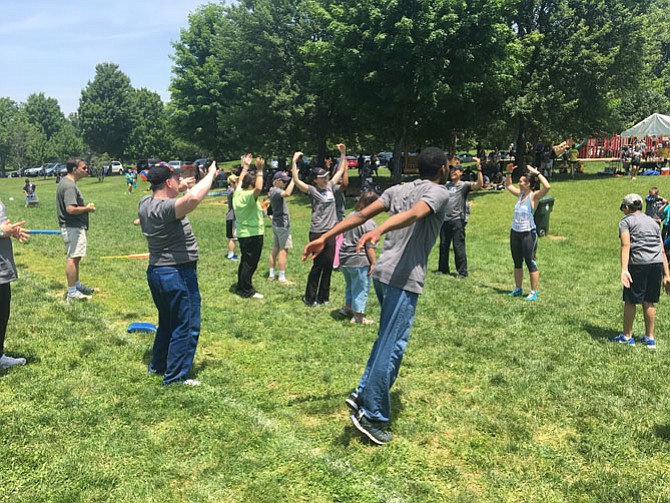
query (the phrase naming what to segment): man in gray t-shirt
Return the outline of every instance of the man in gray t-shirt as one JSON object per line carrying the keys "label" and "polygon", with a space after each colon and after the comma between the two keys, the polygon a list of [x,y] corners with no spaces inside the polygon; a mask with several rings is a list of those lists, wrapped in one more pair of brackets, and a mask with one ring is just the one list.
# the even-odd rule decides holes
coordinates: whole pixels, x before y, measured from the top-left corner
{"label": "man in gray t-shirt", "polygon": [[377,243],[382,235],[388,232],[380,258],[376,263],[372,275],[381,308],[378,334],[359,384],[345,402],[355,412],[350,416],[354,426],[370,440],[381,445],[390,441],[393,437],[386,429],[391,416],[390,389],[396,379],[409,337],[418,298],[424,286],[428,256],[436,240],[443,222],[447,204],[450,196],[444,185],[447,174],[446,157],[443,151],[432,146],[421,151],[418,161],[420,180],[387,189],[378,200],[359,211],[353,213],[334,228],[311,242],[305,247],[303,258],[310,254],[318,254],[323,250],[327,241],[338,234],[354,228],[386,210],[392,215],[375,229],[362,236],[358,243],[359,247]]}
{"label": "man in gray t-shirt", "polygon": [[666,291],[670,294],[670,273],[658,224],[650,217],[642,213],[642,197],[633,193],[624,197],[620,209],[625,213],[619,224],[619,232],[621,243],[621,280],[623,287],[624,313],[623,320],[623,332],[608,340],[633,346],[635,342],[632,333],[637,304],[642,304],[645,323],[645,335],[637,340],[650,349],[655,349],[654,329],[656,312],[655,305],[660,299],[661,282]]}
{"label": "man in gray t-shirt", "polygon": [[[273,185],[270,189],[268,195],[272,215],[273,245],[269,260],[269,274],[268,279],[273,280],[277,278],[281,284],[285,284],[289,283],[285,275],[287,260],[288,250],[292,248],[292,238],[290,232],[290,220],[288,208],[285,198],[291,196],[295,183],[284,171],[277,171],[273,177]],[[275,276],[275,266],[277,266],[277,276]]]}
{"label": "man in gray t-shirt", "polygon": [[450,194],[444,222],[441,227],[440,234],[438,273],[450,274],[449,261],[449,254],[452,241],[454,250],[455,265],[457,272],[456,278],[460,279],[465,278],[468,274],[467,259],[465,241],[466,236],[465,229],[467,221],[466,207],[468,194],[481,188],[483,184],[483,178],[480,158],[476,158],[477,182],[461,181],[463,170],[458,159],[454,158],[450,173],[451,180],[445,185]]}
{"label": "man in gray t-shirt", "polygon": [[63,240],[66,248],[67,260],[66,265],[67,293],[66,300],[71,301],[89,300],[94,289],[83,284],[79,280],[79,266],[82,257],[86,256],[87,246],[87,232],[89,224],[89,213],[96,211],[93,202],[86,205],[77,185],[79,180],[89,175],[85,161],[77,157],[69,158],[66,164],[67,175],[60,180],[57,187],[56,196],[57,218]]}
{"label": "man in gray t-shirt", "polygon": [[142,198],[137,209],[142,231],[147,240],[150,256],[147,271],[147,279],[154,303],[158,312],[158,325],[154,341],[149,372],[163,375],[163,384],[181,383],[195,385],[201,383],[187,377],[191,369],[199,337],[201,320],[200,310],[201,300],[198,284],[197,271],[198,249],[187,214],[194,210],[205,197],[218,173],[216,163],[212,162],[206,175],[181,198],[175,198],[194,182],[194,178],[180,179],[179,172],[164,162],[151,168],[148,177],[153,195]]}

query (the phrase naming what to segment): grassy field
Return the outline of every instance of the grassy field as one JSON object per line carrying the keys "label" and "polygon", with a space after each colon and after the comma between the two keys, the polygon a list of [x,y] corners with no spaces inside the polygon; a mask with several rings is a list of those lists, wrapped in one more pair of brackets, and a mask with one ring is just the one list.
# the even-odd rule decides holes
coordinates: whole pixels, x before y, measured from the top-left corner
{"label": "grassy field", "polygon": [[[132,321],[157,321],[145,277],[146,260],[101,260],[101,256],[146,252],[146,241],[133,223],[141,189],[127,197],[122,177],[79,182],[85,201],[97,203],[89,235],[89,255],[81,264],[82,281],[101,290],[89,304],[65,304],[64,250],[60,236],[33,236],[27,245],[14,245],[20,278],[13,286],[12,314],[5,348],[10,355],[27,357],[28,365],[0,375],[0,500],[33,502],[296,501],[416,502],[439,501],[670,501],[670,485],[669,304],[666,298],[658,305],[657,352],[611,344],[606,339],[620,330],[622,313],[617,226],[621,197],[634,190],[644,196],[653,184],[670,197],[670,178],[599,178],[587,173],[575,179],[555,179],[551,193],[556,199],[549,235],[539,243],[540,301],[531,303],[506,296],[513,284],[508,239],[514,197],[504,192],[480,192],[474,196],[467,240],[470,275],[465,281],[430,274],[420,300],[410,342],[393,395],[393,442],[379,449],[362,440],[350,424],[344,400],[357,382],[375,337],[375,326],[352,326],[333,317],[343,297],[343,279],[335,273],[330,306],[310,309],[301,304],[308,268],[296,258],[307,240],[310,209],[302,194],[290,201],[294,244],[287,274],[294,287],[266,282],[268,241],[254,282],[265,300],[243,300],[230,293],[238,265],[225,260],[225,198],[208,197],[190,218],[200,246],[199,278],[203,302],[202,332],[193,373],[204,385],[162,387],[160,379],[145,373],[153,337],[124,330]],[[36,181],[41,206],[24,209],[20,179],[0,180],[0,195],[12,220],[24,219],[35,229],[56,229],[54,180]],[[371,295],[368,316],[378,320],[379,306]],[[438,251],[434,248],[428,269],[435,270]],[[641,313],[633,333],[643,334]]]}

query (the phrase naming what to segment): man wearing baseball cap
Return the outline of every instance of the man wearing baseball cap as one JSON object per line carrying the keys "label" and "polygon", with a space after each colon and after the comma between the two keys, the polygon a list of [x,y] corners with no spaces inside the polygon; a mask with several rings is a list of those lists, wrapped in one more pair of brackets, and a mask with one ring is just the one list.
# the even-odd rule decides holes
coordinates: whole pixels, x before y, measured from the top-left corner
{"label": "man wearing baseball cap", "polygon": [[[191,369],[199,337],[201,320],[200,311],[201,300],[197,276],[198,246],[189,221],[186,215],[194,210],[205,197],[219,171],[213,161],[204,177],[188,191],[188,186],[194,182],[194,178],[180,179],[179,172],[168,165],[158,165],[151,168],[147,177],[151,185],[152,195],[143,197],[139,202],[138,211],[142,232],[147,239],[150,256],[147,271],[147,278],[153,300],[158,311],[158,326],[155,336],[149,372],[163,375],[163,384],[181,383],[195,385],[201,383],[187,377]],[[177,199],[179,193],[186,190],[184,196]]]}
{"label": "man wearing baseball cap", "polygon": [[643,199],[635,193],[624,196],[620,208],[624,215],[619,224],[619,232],[621,243],[621,280],[623,287],[624,315],[623,320],[623,332],[609,339],[610,341],[635,346],[635,340],[632,333],[637,304],[642,304],[646,334],[637,340],[651,350],[656,348],[654,329],[656,313],[655,305],[659,300],[662,283],[666,293],[670,293],[670,274],[659,227],[653,219],[642,212]]}
{"label": "man wearing baseball cap", "polygon": [[[290,219],[287,205],[285,198],[291,196],[295,183],[284,171],[277,171],[273,177],[273,184],[268,193],[272,216],[273,241],[273,245],[269,260],[269,274],[268,279],[273,280],[276,278],[281,284],[288,284],[285,273],[286,269],[288,250],[292,248],[292,240],[290,232]],[[275,275],[275,266],[277,266],[277,278]]]}

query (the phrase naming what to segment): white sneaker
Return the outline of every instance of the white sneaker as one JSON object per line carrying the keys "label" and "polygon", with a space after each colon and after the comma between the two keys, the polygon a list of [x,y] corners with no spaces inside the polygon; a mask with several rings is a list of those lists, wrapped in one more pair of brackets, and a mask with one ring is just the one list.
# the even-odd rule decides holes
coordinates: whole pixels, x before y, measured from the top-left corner
{"label": "white sneaker", "polygon": [[85,301],[92,299],[92,295],[86,295],[81,292],[77,290],[74,294],[68,294],[67,296],[67,300],[68,302],[75,301],[82,301],[87,300]]}
{"label": "white sneaker", "polygon": [[258,292],[257,292],[253,294],[251,298],[256,299],[263,299],[264,297],[264,295]]}
{"label": "white sneaker", "polygon": [[199,386],[203,383],[202,382],[194,379],[188,379],[183,381],[183,385],[194,386]]}
{"label": "white sneaker", "polygon": [[0,369],[8,369],[12,367],[26,364],[26,358],[13,358],[3,354],[0,358]]}

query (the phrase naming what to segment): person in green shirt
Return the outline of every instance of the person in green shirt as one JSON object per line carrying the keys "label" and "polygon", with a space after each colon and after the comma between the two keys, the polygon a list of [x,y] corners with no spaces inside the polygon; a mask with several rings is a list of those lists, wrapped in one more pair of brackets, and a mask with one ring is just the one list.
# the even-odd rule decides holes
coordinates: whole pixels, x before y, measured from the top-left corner
{"label": "person in green shirt", "polygon": [[233,196],[233,206],[237,228],[237,236],[240,247],[240,261],[238,269],[238,281],[235,292],[242,297],[246,298],[263,299],[263,295],[255,290],[252,283],[252,278],[258,266],[263,246],[263,236],[264,232],[263,211],[258,199],[263,187],[263,175],[264,159],[257,157],[255,163],[256,171],[250,171],[252,155],[247,153],[242,159],[242,170],[239,177],[240,180]]}

